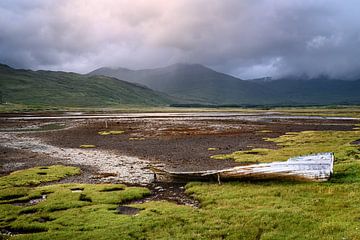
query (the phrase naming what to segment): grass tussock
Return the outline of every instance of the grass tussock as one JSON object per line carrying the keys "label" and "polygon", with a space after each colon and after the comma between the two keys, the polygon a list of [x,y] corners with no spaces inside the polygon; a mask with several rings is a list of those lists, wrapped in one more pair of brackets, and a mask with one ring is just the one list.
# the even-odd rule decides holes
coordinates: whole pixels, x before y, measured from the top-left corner
{"label": "grass tussock", "polygon": [[[11,187],[35,186],[43,182],[55,181],[68,176],[75,175],[80,173],[80,169],[75,167],[66,166],[58,165],[46,167],[37,167],[19,171],[12,172],[11,174],[0,178],[0,190],[5,189],[9,189],[7,188]],[[0,197],[1,199],[1,194]]]}
{"label": "grass tussock", "polygon": [[214,151],[218,150],[218,148],[212,147],[211,147],[207,149],[209,150],[207,151]]}
{"label": "grass tussock", "polygon": [[81,145],[78,147],[86,149],[89,148],[96,148],[96,146],[95,145],[87,144],[83,144],[85,145]]}
{"label": "grass tussock", "polygon": [[99,131],[98,134],[103,136],[110,135],[117,135],[122,134],[126,131],[118,130],[112,130],[110,131]]}

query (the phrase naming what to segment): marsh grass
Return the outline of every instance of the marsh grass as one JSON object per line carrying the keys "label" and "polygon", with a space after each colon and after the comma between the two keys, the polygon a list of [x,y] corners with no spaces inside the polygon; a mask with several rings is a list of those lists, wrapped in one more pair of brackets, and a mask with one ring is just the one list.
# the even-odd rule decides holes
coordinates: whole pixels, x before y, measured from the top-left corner
{"label": "marsh grass", "polygon": [[99,131],[98,134],[103,136],[110,135],[117,135],[122,134],[126,131],[118,130],[112,130],[110,131]]}
{"label": "marsh grass", "polygon": [[291,132],[276,138],[266,138],[263,140],[274,142],[280,147],[276,149],[254,148],[246,151],[237,151],[229,154],[215,155],[211,158],[218,159],[233,159],[238,162],[263,162],[284,161],[291,157],[322,152],[334,152],[336,160],[337,161],[353,160],[360,159],[360,147],[350,143],[360,138],[360,131],[355,129],[354,131],[313,131]]}
{"label": "marsh grass", "polygon": [[46,167],[37,167],[13,172],[9,175],[0,178],[0,190],[9,188],[10,187],[15,187],[34,186],[39,184],[43,182],[55,181],[68,176],[75,175],[80,173],[80,169],[75,167],[58,165]]}
{"label": "marsh grass", "polygon": [[[35,187],[31,185],[32,181],[47,178],[53,175],[54,168],[18,171],[10,182],[8,175],[0,178],[1,193],[0,216],[0,227],[21,234],[10,237],[13,239],[214,239],[318,239],[322,240],[333,239],[360,239],[360,171],[359,146],[349,144],[360,137],[359,130],[352,131],[330,131],[290,133],[276,138],[266,140],[278,143],[279,149],[257,149],[229,154],[231,158],[241,161],[262,161],[285,160],[292,156],[327,151],[335,152],[334,174],[330,181],[325,183],[302,183],[281,181],[229,182],[220,185],[216,183],[194,182],[186,184],[186,192],[201,202],[200,209],[164,201],[153,201],[135,204],[130,204],[133,199],[140,199],[149,194],[149,189],[138,187],[130,187],[120,184],[60,184]],[[46,200],[32,206],[17,206],[9,203],[15,200],[32,198],[47,194]],[[119,204],[141,209],[137,215],[122,215],[117,210]],[[73,192],[72,189],[82,189],[82,192]],[[62,177],[66,175],[67,171],[62,170]],[[36,174],[45,171],[46,175]],[[92,201],[83,201],[84,198]]]}
{"label": "marsh grass", "polygon": [[[360,161],[343,161],[335,164],[335,174],[330,182],[324,183],[303,183],[270,181],[246,182],[230,182],[220,185],[216,183],[193,182],[186,185],[186,192],[202,202],[199,209],[163,201],[154,201],[129,205],[141,210],[135,215],[122,215],[117,211],[119,204],[123,205],[134,199],[140,199],[150,193],[146,188],[130,187],[120,184],[60,184],[29,188],[27,194],[33,196],[47,193],[47,200],[33,206],[23,207],[6,204],[0,204],[0,223],[3,228],[20,234],[10,238],[17,239],[188,239],[360,239],[359,229],[360,225],[360,194],[358,190],[360,186]],[[82,189],[82,192],[72,192],[73,189]],[[84,197],[92,200],[84,202]]]}
{"label": "marsh grass", "polygon": [[[41,232],[47,234],[43,237],[47,238],[59,230],[61,234],[74,234],[73,231],[84,231],[97,229],[99,226],[106,227],[109,222],[105,219],[110,218],[111,221],[118,219],[124,219],[121,215],[117,217],[116,209],[119,204],[142,198],[150,193],[147,188],[139,187],[127,187],[121,184],[58,184],[34,187],[33,183],[29,186],[29,182],[38,184],[42,182],[53,181],[55,177],[49,177],[54,176],[58,179],[69,175],[78,173],[80,169],[69,167],[61,166],[51,166],[47,168],[46,180],[43,175],[38,175],[37,172],[41,168],[36,168],[14,172],[13,174],[0,178],[1,187],[0,194],[2,200],[0,203],[0,225],[2,229],[18,234],[15,238],[36,239],[41,237],[37,235]],[[43,195],[46,194],[46,199],[31,206],[25,206],[14,205],[13,203],[23,202]],[[81,189],[81,192],[74,192],[74,189]],[[9,198],[12,202],[8,202]]]}
{"label": "marsh grass", "polygon": [[218,148],[212,147],[211,147],[206,150],[210,151],[214,151],[218,150]]}
{"label": "marsh grass", "polygon": [[91,144],[85,144],[81,145],[78,147],[86,149],[89,148],[96,148],[96,146]]}

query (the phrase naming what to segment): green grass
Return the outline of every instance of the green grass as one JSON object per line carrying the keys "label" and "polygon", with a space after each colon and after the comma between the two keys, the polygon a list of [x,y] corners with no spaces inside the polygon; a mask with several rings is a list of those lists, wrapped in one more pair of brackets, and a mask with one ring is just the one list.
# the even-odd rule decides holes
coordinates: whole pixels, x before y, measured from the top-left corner
{"label": "green grass", "polygon": [[[358,190],[360,186],[360,162],[338,163],[335,170],[342,173],[335,175],[331,182],[325,183],[256,182],[258,183],[233,182],[220,185],[213,183],[191,183],[187,185],[187,192],[201,201],[201,208],[197,209],[163,201],[159,202],[151,202],[131,205],[140,209],[140,213],[134,216],[122,215],[116,213],[117,204],[128,200],[141,198],[148,193],[148,189],[127,187],[119,185],[64,184],[33,188],[33,194],[44,192],[48,193],[48,199],[36,205],[27,207],[21,207],[10,205],[0,205],[1,225],[15,231],[29,233],[12,237],[14,239],[179,239],[322,239],[360,239],[359,229],[360,225],[360,194]],[[83,192],[72,192],[71,189],[83,189]]]}
{"label": "green grass", "polygon": [[96,148],[96,146],[91,144],[85,144],[78,146],[81,148],[86,148],[84,149],[89,148]]}
{"label": "green grass", "polygon": [[284,161],[291,157],[322,152],[334,152],[337,161],[343,161],[349,159],[360,160],[360,148],[350,143],[360,138],[360,131],[356,129],[353,131],[313,131],[291,132],[276,138],[267,138],[264,140],[274,142],[280,147],[277,149],[272,149],[256,148],[244,151],[237,151],[229,154],[215,155],[211,158],[218,159],[233,159],[239,162],[263,162]]}
{"label": "green grass", "polygon": [[6,176],[0,178],[0,189],[12,187],[16,187],[33,186],[37,185],[43,182],[55,181],[68,176],[79,174],[80,172],[79,168],[67,166],[57,165],[52,166],[48,166],[31,168],[26,170],[16,171]]}
{"label": "green grass", "polygon": [[206,150],[210,151],[214,151],[218,150],[218,148],[212,147],[211,147]]}
{"label": "green grass", "polygon": [[[149,190],[142,187],[127,187],[121,184],[57,184],[45,186],[38,186],[40,183],[54,181],[72,175],[80,173],[78,168],[62,166],[51,166],[47,167],[41,167],[18,171],[6,176],[0,178],[0,226],[13,232],[25,234],[17,237],[32,238],[36,238],[40,237],[33,233],[46,232],[56,232],[60,230],[70,233],[74,231],[94,230],[100,227],[107,227],[109,218],[114,225],[117,220],[124,220],[124,217],[116,213],[116,208],[118,204],[141,198],[149,194]],[[33,199],[42,198],[43,194],[46,199],[30,206],[28,202]],[[22,203],[26,205],[13,205]]]}
{"label": "green grass", "polygon": [[[142,210],[135,216],[117,214],[116,207],[120,204],[126,204],[133,199],[140,199],[149,194],[149,190],[141,187],[130,187],[120,184],[56,184],[45,186],[36,186],[41,182],[52,181],[56,178],[61,178],[67,175],[76,174],[79,170],[66,167],[49,167],[50,170],[38,168],[20,171],[0,178],[0,227],[23,233],[9,238],[12,239],[221,239],[318,239],[322,240],[333,239],[360,239],[360,147],[349,143],[360,138],[359,128],[352,131],[308,131],[297,133],[289,133],[277,138],[267,139],[278,144],[279,149],[252,149],[250,154],[243,152],[230,155],[240,161],[262,161],[285,160],[289,157],[315,152],[330,151],[335,152],[334,175],[328,183],[306,183],[271,181],[245,182],[229,182],[221,184],[193,182],[186,185],[186,192],[200,201],[200,208],[178,205],[165,201],[154,201],[130,205]],[[26,202],[40,197],[45,194],[47,199],[31,206],[15,206],[14,202]]]}
{"label": "green grass", "polygon": [[110,131],[102,131],[98,132],[98,134],[103,136],[110,135],[117,135],[122,134],[126,131],[118,130],[114,130]]}
{"label": "green grass", "polygon": [[324,106],[322,107],[308,107],[306,108],[302,107],[298,108],[294,107],[292,108],[278,108],[272,109],[275,111],[279,111],[284,114],[294,115],[313,116],[337,117],[349,117],[360,118],[360,110],[359,106]]}

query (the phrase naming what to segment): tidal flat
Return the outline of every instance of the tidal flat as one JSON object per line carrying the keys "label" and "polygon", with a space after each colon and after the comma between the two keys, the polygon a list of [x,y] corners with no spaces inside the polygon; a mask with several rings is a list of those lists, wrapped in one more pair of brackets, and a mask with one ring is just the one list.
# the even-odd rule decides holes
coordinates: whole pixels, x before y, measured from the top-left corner
{"label": "tidal flat", "polygon": [[[0,114],[0,218],[2,238],[19,239],[181,239],[360,239],[360,192],[360,134],[358,109],[312,109],[280,109],[248,111],[220,111],[137,113],[56,112],[4,113]],[[283,181],[236,181],[224,182],[220,185],[216,182],[158,182],[151,170],[152,166],[177,171],[196,171],[221,169],[250,163],[281,161],[293,156],[326,151],[335,152],[334,176],[326,183]]]}

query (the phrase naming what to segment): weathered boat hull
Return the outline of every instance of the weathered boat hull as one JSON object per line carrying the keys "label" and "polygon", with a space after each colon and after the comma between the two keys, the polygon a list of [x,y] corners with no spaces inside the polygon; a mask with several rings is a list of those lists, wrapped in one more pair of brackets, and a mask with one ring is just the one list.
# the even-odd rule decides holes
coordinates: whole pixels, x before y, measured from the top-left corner
{"label": "weathered boat hull", "polygon": [[246,180],[277,179],[303,181],[316,181],[320,182],[329,180],[333,172],[334,154],[329,152],[321,153],[291,158],[283,162],[276,162],[255,164],[243,166],[239,166],[231,168],[219,170],[215,170],[187,172],[179,172],[169,171],[162,169],[153,169],[156,175],[157,180],[164,181],[182,181],[199,180],[214,179],[219,181],[227,179],[244,179]]}

